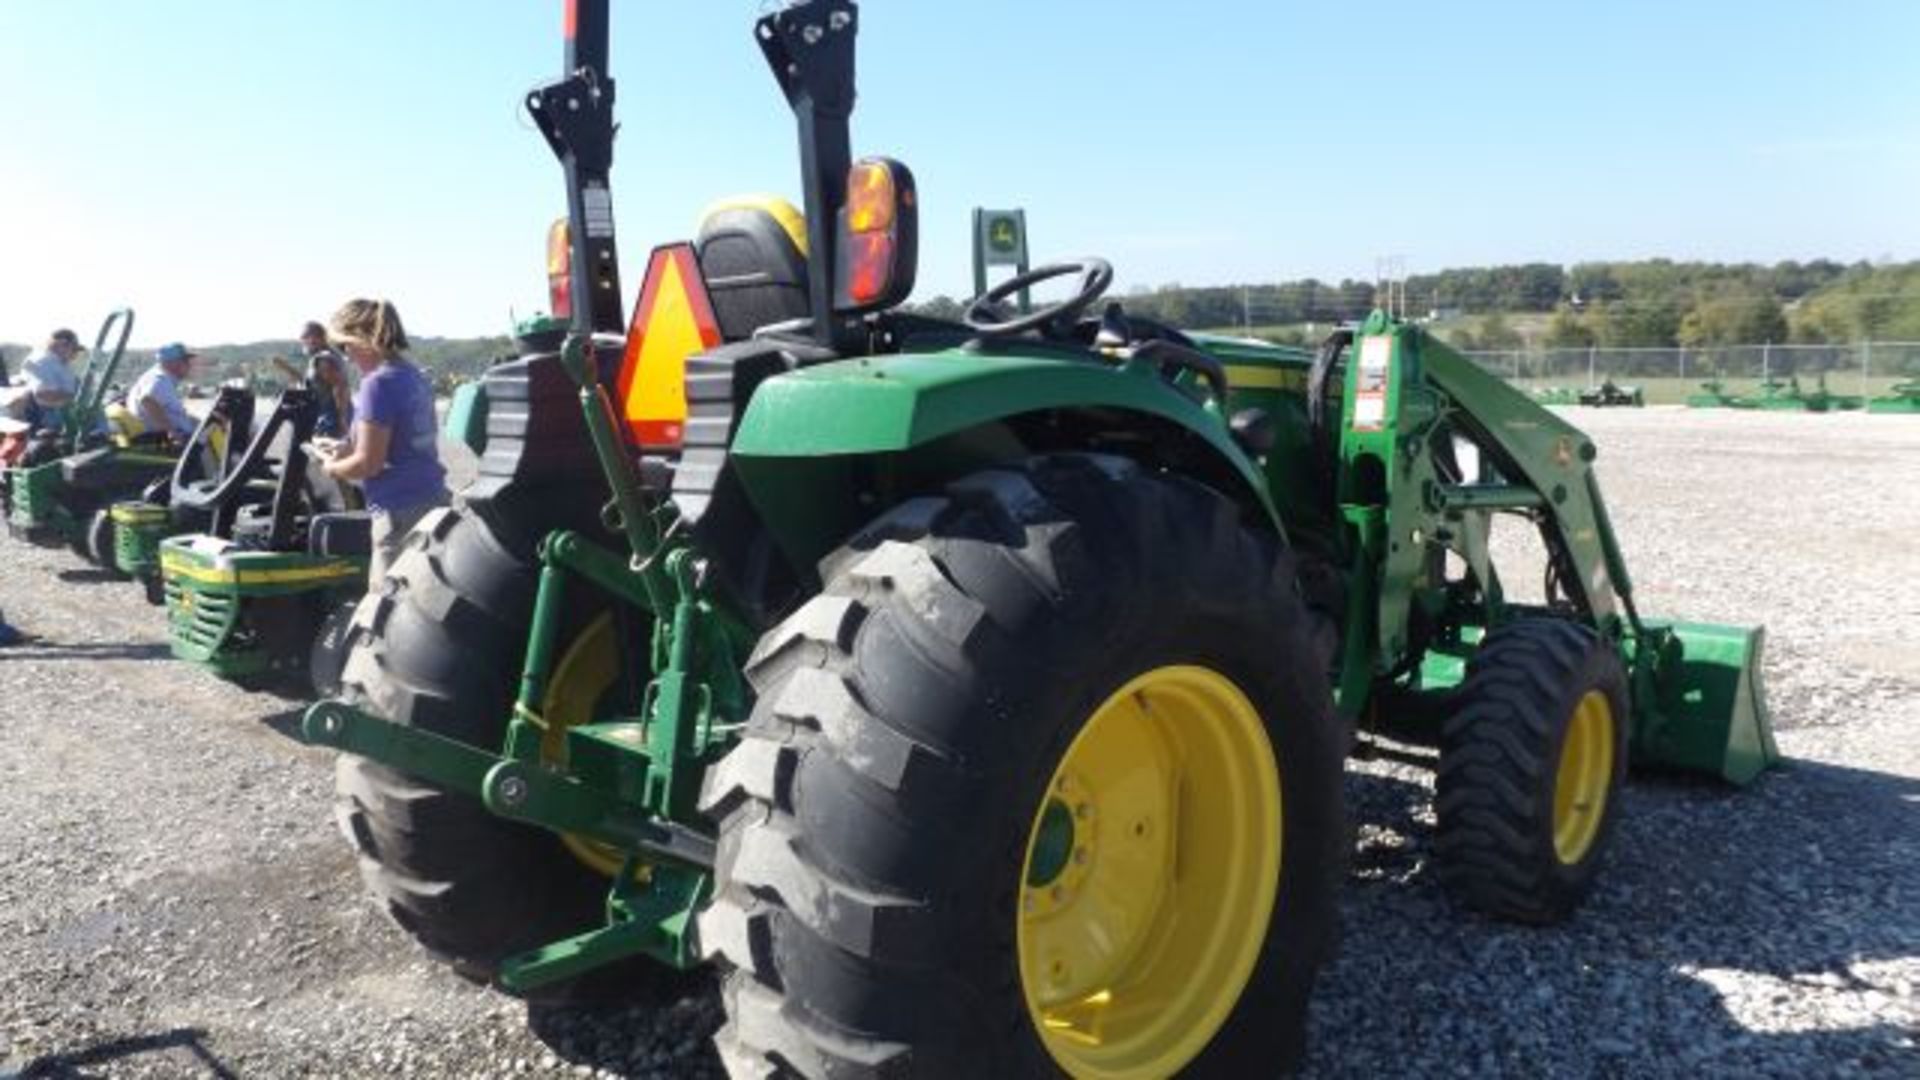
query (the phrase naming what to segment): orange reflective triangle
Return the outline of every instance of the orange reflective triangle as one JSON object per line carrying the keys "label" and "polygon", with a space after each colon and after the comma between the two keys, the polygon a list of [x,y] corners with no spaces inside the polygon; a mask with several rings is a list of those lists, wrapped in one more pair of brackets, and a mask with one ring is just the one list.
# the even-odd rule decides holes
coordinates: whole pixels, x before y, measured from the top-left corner
{"label": "orange reflective triangle", "polygon": [[626,341],[623,360],[616,387],[624,421],[633,440],[642,447],[675,446],[681,442],[687,411],[685,392],[685,362],[690,355],[721,344],[722,337],[690,243],[658,246],[652,253]]}

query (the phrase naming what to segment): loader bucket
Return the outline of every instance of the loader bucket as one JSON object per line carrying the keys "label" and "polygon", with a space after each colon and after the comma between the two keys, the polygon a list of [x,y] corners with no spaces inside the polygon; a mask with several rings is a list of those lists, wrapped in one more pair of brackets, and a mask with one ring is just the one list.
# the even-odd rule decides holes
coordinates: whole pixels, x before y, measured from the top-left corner
{"label": "loader bucket", "polygon": [[1649,636],[1659,641],[1658,659],[1652,668],[1652,705],[1639,707],[1632,751],[1635,764],[1711,774],[1737,785],[1745,785],[1780,760],[1761,689],[1760,670],[1763,628],[1647,620]]}

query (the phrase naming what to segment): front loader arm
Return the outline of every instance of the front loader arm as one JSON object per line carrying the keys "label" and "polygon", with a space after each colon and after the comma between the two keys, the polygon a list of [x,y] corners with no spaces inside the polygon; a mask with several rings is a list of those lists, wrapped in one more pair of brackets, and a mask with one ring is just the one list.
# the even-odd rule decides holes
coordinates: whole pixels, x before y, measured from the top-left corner
{"label": "front loader arm", "polygon": [[[1539,499],[1530,501],[1518,490],[1505,493],[1542,512],[1543,528],[1551,531],[1562,554],[1576,572],[1564,584],[1571,598],[1600,622],[1615,616],[1616,598],[1637,631],[1638,621],[1632,602],[1632,586],[1592,466],[1598,450],[1585,434],[1461,354],[1422,332],[1419,346],[1425,378],[1452,403],[1451,420],[1492,456],[1499,474],[1510,486],[1530,487]],[[1472,484],[1437,491],[1438,501],[1446,507],[1466,507],[1478,500],[1502,498],[1500,490]]]}
{"label": "front loader arm", "polygon": [[[1514,511],[1532,516],[1540,529],[1564,612],[1612,641],[1631,674],[1633,711],[1632,750],[1636,762],[1709,772],[1741,784],[1777,761],[1757,677],[1761,629],[1641,619],[1633,603],[1632,584],[1593,468],[1598,451],[1587,435],[1415,325],[1399,324],[1376,311],[1355,336],[1341,412],[1339,500],[1353,546],[1346,643],[1337,699],[1342,712],[1355,717],[1366,709],[1380,680],[1416,670],[1431,643],[1415,634],[1414,614],[1422,608],[1454,622],[1479,621],[1481,632],[1523,613],[1504,602],[1486,543],[1492,513]],[[1448,549],[1467,561],[1482,592],[1477,616],[1461,612],[1434,570]],[[1437,465],[1440,457],[1455,457],[1454,436],[1463,437],[1492,469]]]}

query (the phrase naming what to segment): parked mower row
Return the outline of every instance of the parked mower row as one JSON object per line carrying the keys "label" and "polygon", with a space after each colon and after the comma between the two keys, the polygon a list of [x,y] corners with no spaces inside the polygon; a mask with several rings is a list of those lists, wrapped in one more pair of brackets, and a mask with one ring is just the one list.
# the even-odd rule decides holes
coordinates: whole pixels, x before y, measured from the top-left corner
{"label": "parked mower row", "polygon": [[[176,447],[160,437],[128,437],[105,422],[104,389],[123,354],[134,316],[124,309],[109,316],[61,430],[10,446],[0,490],[9,534],[39,544],[65,544],[104,573],[140,581],[150,602],[167,605],[172,653],[245,686],[324,696],[335,688],[346,621],[366,584],[371,522],[353,498],[311,462],[308,448],[318,410],[314,389],[295,384],[280,393],[263,421],[256,423],[257,398],[242,380],[221,387],[191,438]],[[120,335],[102,363],[100,346],[116,326]]]}
{"label": "parked mower row", "polygon": [[1720,379],[1701,382],[1701,391],[1687,397],[1686,404],[1693,408],[1751,409],[1773,411],[1830,412],[1861,410],[1877,413],[1920,412],[1920,381],[1893,385],[1887,394],[1869,399],[1862,396],[1832,393],[1827,386],[1825,372],[1817,372],[1813,389],[1804,388],[1798,376],[1790,376],[1784,381],[1770,378],[1760,383],[1758,396],[1746,396],[1729,393]]}

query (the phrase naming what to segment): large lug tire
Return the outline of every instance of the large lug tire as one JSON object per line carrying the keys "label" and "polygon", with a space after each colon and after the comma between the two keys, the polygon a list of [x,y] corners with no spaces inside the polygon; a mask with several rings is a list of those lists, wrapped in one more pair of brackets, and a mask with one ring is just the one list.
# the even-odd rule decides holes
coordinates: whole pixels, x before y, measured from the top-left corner
{"label": "large lug tire", "polygon": [[1626,771],[1629,704],[1626,675],[1615,649],[1588,627],[1561,619],[1539,618],[1515,622],[1494,631],[1470,660],[1453,713],[1444,721],[1436,797],[1438,866],[1442,882],[1460,903],[1496,917],[1527,923],[1552,923],[1568,917],[1593,889],[1618,807],[1618,787]]}
{"label": "large lug tire", "polygon": [[[727,1022],[715,1040],[732,1074],[987,1076],[1170,1074],[1270,1075],[1299,1058],[1311,985],[1334,940],[1337,884],[1344,862],[1340,738],[1288,554],[1244,529],[1232,503],[1191,481],[1147,474],[1122,459],[1063,454],[977,474],[889,512],[822,563],[823,590],[761,640],[748,669],[759,698],[741,741],[708,776],[702,806],[720,828],[715,899],[700,921],[703,946],[724,963]],[[1068,940],[1132,910],[1152,931],[1109,967],[1063,970],[1048,948],[1074,953]],[[1091,985],[1111,988],[1110,1039],[1091,1052],[1040,1026],[1101,1000]],[[1181,876],[1125,855],[1130,836],[1158,838],[1167,820],[1206,823],[1208,829],[1169,827],[1154,859],[1180,852]],[[1142,908],[1075,906],[1117,884],[1161,899]],[[1142,788],[1175,797],[1129,801],[1118,778],[1132,769],[1174,782]],[[1240,804],[1207,799],[1214,786],[1251,792]],[[1176,756],[1144,749],[1157,741],[1192,758],[1185,777]],[[1178,1018],[1158,1026],[1138,1020],[1143,1011]],[[1073,984],[1066,1001],[1048,979]]]}
{"label": "large lug tire", "polygon": [[[555,834],[495,817],[473,798],[448,792],[363,758],[343,754],[337,765],[336,819],[358,856],[363,878],[378,906],[427,950],[473,981],[493,982],[507,956],[601,925],[608,881],[571,857]],[[491,750],[500,748],[522,661],[538,568],[505,551],[480,519],[453,508],[433,511],[411,533],[380,588],[362,599],[347,630],[347,660],[340,679],[342,697],[380,717]],[[574,988],[558,987],[539,996],[567,996]]]}

